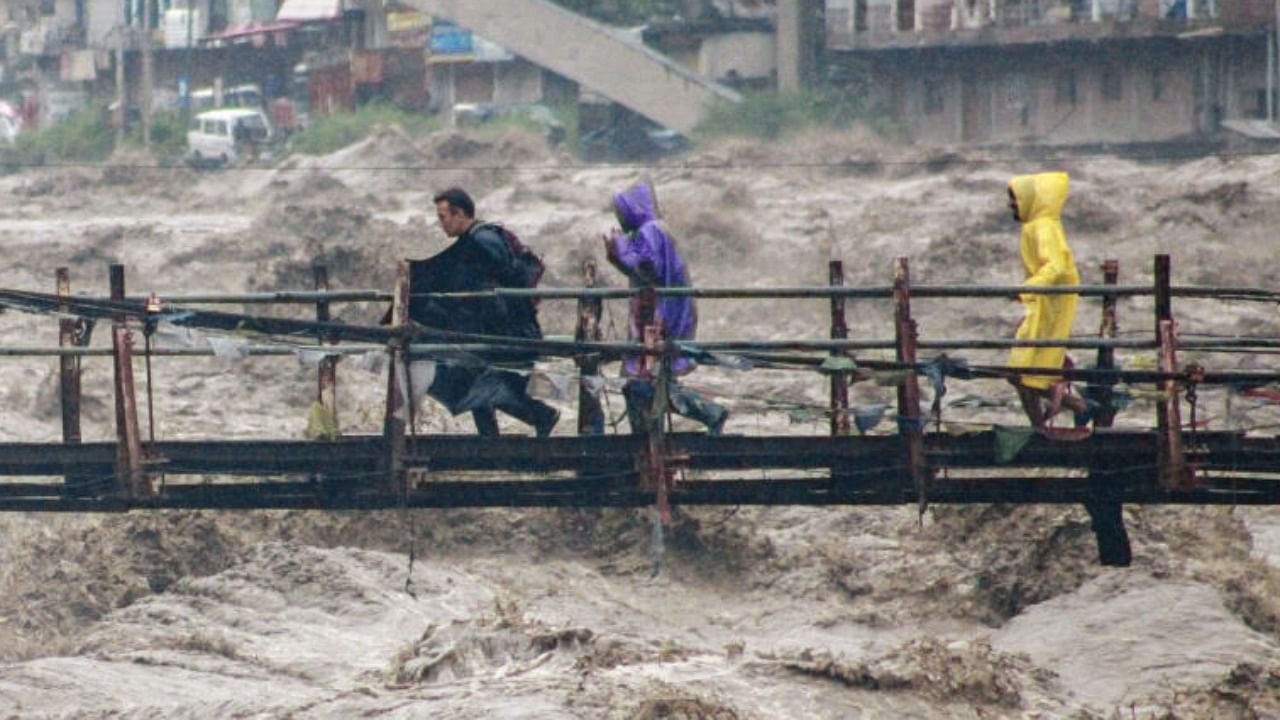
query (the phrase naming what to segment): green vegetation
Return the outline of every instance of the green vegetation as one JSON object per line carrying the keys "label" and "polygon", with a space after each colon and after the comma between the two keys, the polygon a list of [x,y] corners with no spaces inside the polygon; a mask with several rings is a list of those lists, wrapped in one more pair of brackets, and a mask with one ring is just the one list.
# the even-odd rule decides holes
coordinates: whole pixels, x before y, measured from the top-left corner
{"label": "green vegetation", "polygon": [[[152,115],[151,149],[154,156],[159,159],[176,161],[180,159],[187,149],[186,135],[187,129],[181,112],[174,111],[165,111]],[[134,123],[125,141],[132,146],[142,147],[142,129],[140,123]]]}
{"label": "green vegetation", "polygon": [[552,0],[558,4],[575,12],[600,21],[617,25],[636,25],[641,24],[655,17],[672,17],[677,11],[675,0]]}
{"label": "green vegetation", "polygon": [[44,129],[25,132],[19,135],[11,152],[6,154],[4,164],[9,171],[18,167],[61,162],[101,162],[111,154],[114,142],[114,132],[96,113],[83,112]]}
{"label": "green vegetation", "polygon": [[738,105],[723,104],[712,109],[699,124],[697,134],[706,137],[739,136],[774,139],[796,131],[815,128],[844,128],[860,121],[878,129],[884,123],[883,114],[865,100],[865,95],[852,88],[822,88],[791,94],[780,94],[772,92],[756,92],[745,95],[743,101]]}
{"label": "green vegetation", "polygon": [[[0,163],[5,170],[12,171],[22,167],[62,163],[96,163],[105,161],[111,156],[115,145],[115,131],[99,114],[85,110],[44,129],[27,131],[19,135],[11,151],[5,153]],[[161,112],[152,117],[152,151],[157,158],[166,161],[177,161],[186,149],[186,128],[180,114],[175,112]],[[131,125],[125,139],[126,146],[142,148],[142,126],[136,122]]]}
{"label": "green vegetation", "polygon": [[396,124],[412,135],[421,135],[439,128],[439,121],[427,115],[408,112],[390,105],[380,104],[370,104],[359,108],[353,112],[336,114],[320,118],[313,118],[309,126],[293,137],[291,145],[294,152],[318,155],[327,154],[348,146],[365,138],[375,126]]}

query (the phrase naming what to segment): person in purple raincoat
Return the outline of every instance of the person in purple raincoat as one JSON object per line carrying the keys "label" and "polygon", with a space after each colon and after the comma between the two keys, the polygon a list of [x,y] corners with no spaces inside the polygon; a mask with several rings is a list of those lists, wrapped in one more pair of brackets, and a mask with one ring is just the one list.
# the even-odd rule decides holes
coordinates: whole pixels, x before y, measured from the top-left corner
{"label": "person in purple raincoat", "polygon": [[[603,238],[606,256],[611,264],[628,277],[631,287],[691,287],[688,270],[673,241],[660,222],[656,196],[649,182],[642,182],[614,196],[614,208],[621,230]],[[642,342],[644,327],[648,324],[660,325],[664,340],[693,340],[696,334],[697,316],[694,300],[690,297],[659,296],[651,307],[643,297],[631,298],[629,318],[629,340]],[[704,423],[711,434],[720,434],[728,415],[727,409],[696,393],[679,387],[673,379],[691,372],[697,367],[693,358],[677,357],[672,362],[672,379],[667,395],[675,413]],[[655,393],[652,373],[646,370],[640,357],[624,358],[623,374],[629,379],[624,389],[632,431],[647,427],[646,418]]]}

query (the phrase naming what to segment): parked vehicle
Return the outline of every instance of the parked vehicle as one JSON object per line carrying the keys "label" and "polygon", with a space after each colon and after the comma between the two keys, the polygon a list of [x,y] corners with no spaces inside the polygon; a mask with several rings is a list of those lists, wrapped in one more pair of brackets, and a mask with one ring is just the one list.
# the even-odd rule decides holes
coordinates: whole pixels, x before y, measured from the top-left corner
{"label": "parked vehicle", "polygon": [[245,84],[223,89],[221,105],[218,104],[214,89],[210,87],[201,88],[190,92],[190,99],[192,112],[201,112],[219,107],[226,108],[242,108],[259,109],[263,107],[263,94],[261,88],[256,84]]}
{"label": "parked vehicle", "polygon": [[582,102],[579,106],[579,152],[584,158],[592,160],[629,161],[653,159],[682,152],[688,147],[688,140],[678,133],[660,126],[641,116],[613,103]]}
{"label": "parked vehicle", "polygon": [[489,103],[460,103],[453,106],[453,122],[456,127],[473,127],[501,120],[513,120],[538,129],[552,148],[559,146],[566,139],[566,129],[549,107],[536,103],[493,104]]}
{"label": "parked vehicle", "polygon": [[255,156],[259,149],[271,141],[272,134],[270,124],[261,110],[244,108],[205,111],[195,116],[187,133],[188,161],[195,166],[215,166],[236,164],[241,158]]}

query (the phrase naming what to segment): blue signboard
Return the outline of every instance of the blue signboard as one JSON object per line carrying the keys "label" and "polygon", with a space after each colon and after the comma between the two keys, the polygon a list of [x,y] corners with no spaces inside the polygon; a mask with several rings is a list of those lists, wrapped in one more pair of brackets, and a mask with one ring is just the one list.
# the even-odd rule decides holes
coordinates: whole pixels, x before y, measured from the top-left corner
{"label": "blue signboard", "polygon": [[437,21],[431,26],[430,49],[432,54],[441,55],[472,55],[474,48],[472,32],[447,21]]}

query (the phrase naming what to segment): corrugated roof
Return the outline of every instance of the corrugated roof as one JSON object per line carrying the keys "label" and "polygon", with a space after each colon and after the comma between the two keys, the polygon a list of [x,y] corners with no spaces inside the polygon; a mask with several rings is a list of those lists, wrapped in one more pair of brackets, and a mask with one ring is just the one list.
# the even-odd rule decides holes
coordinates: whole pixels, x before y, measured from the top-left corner
{"label": "corrugated roof", "polygon": [[295,21],[299,22],[332,20],[341,16],[344,9],[342,0],[285,0],[276,16],[277,21]]}

